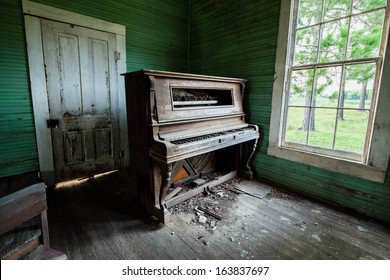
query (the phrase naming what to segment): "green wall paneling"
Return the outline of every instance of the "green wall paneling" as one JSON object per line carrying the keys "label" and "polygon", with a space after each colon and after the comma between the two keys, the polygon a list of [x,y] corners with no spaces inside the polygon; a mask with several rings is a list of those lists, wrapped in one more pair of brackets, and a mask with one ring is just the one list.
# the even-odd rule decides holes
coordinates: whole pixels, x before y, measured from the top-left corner
{"label": "green wall paneling", "polygon": [[24,32],[24,23],[21,11],[21,1],[1,1],[0,16],[0,43],[0,127],[0,177],[3,177],[31,171],[38,170],[38,164],[31,98],[30,93],[25,39]]}

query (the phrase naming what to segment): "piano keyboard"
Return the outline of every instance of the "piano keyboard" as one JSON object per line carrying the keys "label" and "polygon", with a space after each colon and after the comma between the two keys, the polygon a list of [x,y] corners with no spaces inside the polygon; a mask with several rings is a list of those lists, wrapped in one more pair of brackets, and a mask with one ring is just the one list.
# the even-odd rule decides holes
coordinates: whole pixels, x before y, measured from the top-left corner
{"label": "piano keyboard", "polygon": [[220,132],[206,135],[179,140],[170,142],[178,147],[175,148],[180,149],[190,147],[196,145],[202,146],[202,144],[210,144],[210,145],[214,144],[222,143],[237,139],[251,135],[256,135],[256,129],[248,127],[241,129],[236,129],[224,132]]}

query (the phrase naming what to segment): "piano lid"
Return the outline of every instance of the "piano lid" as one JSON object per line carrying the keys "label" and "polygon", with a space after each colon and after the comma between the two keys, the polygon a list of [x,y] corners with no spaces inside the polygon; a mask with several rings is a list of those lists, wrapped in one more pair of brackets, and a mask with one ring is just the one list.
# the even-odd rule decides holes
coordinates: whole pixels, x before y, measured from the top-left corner
{"label": "piano lid", "polygon": [[[214,76],[195,74],[183,73],[166,71],[152,70],[148,69],[144,69],[139,71],[138,72],[148,76],[161,77],[177,78],[184,79],[196,80],[209,81],[231,82],[236,83],[241,83],[243,87],[247,81],[246,79],[234,78],[228,77]],[[125,73],[121,75],[126,75],[129,73]]]}

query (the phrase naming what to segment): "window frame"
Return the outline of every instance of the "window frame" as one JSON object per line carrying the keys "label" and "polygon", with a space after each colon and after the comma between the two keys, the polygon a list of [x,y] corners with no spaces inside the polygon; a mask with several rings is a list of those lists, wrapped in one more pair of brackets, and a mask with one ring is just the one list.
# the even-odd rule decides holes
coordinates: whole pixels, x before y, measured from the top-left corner
{"label": "window frame", "polygon": [[[387,168],[390,152],[390,136],[390,119],[386,110],[390,105],[390,79],[380,79],[379,83],[380,87],[375,101],[373,99],[374,113],[371,126],[366,129],[371,131],[371,138],[368,139],[369,148],[361,161],[342,158],[333,153],[330,155],[316,153],[315,149],[300,150],[296,146],[283,146],[283,121],[285,117],[286,95],[289,83],[288,79],[289,75],[289,69],[288,64],[293,54],[289,52],[289,47],[292,41],[292,36],[294,36],[293,23],[296,18],[293,13],[297,11],[298,0],[281,1],[279,28],[275,66],[275,74],[273,92],[268,151],[268,155],[333,171],[381,183],[385,181]],[[389,31],[389,0],[388,1],[385,13],[383,40],[387,42],[382,64],[382,77],[390,77],[390,45],[388,33]]]}

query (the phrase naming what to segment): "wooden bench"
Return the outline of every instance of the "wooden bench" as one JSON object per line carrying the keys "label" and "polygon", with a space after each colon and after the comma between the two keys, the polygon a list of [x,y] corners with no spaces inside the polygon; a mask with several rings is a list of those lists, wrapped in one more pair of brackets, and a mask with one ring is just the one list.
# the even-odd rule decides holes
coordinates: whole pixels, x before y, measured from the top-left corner
{"label": "wooden bench", "polygon": [[49,232],[48,226],[46,192],[44,183],[38,183],[22,189],[6,196],[0,198],[0,236],[2,245],[4,245],[1,249],[2,259],[18,259],[41,260],[66,260],[67,256],[63,253],[50,247]]}

